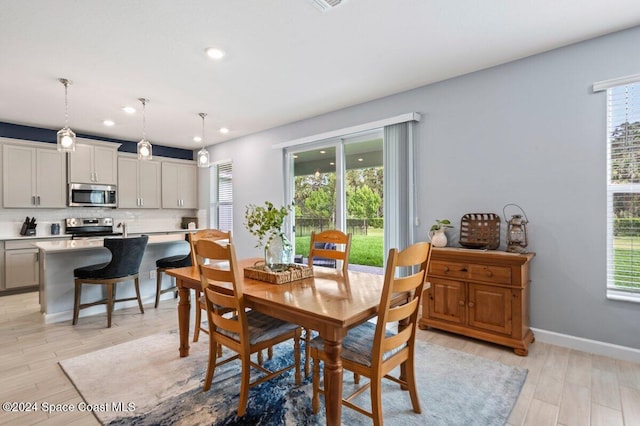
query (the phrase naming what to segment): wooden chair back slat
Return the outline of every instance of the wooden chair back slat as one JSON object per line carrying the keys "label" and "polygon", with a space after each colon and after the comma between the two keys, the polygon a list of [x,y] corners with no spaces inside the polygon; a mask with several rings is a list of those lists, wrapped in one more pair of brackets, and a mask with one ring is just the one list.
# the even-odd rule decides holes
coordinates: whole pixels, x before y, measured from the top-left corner
{"label": "wooden chair back slat", "polygon": [[189,241],[191,249],[191,257],[192,265],[197,265],[198,261],[196,257],[195,245],[198,240],[203,239],[208,239],[206,240],[225,242],[232,243],[231,231],[226,232],[215,229],[203,229],[189,234]]}
{"label": "wooden chair back slat", "polygon": [[[374,338],[372,363],[379,366],[383,363],[382,356],[385,352],[404,344],[409,346],[414,344],[419,304],[427,274],[427,270],[431,252],[431,245],[427,243],[417,243],[399,252],[395,249],[390,249],[385,274],[385,280],[379,310],[375,336]],[[393,337],[386,337],[386,324],[401,322],[403,329]],[[393,296],[403,292],[407,293],[408,301],[400,306],[390,306]],[[398,268],[405,269],[418,268],[414,273],[404,277],[396,277]]]}
{"label": "wooden chair back slat", "polygon": [[[311,232],[310,247],[308,261],[308,266],[313,267],[313,258],[326,258],[342,261],[342,269],[345,274],[348,269],[348,261],[351,243],[351,234],[346,234],[338,230],[328,230],[319,233]],[[331,250],[320,248],[315,246],[319,243],[328,244],[326,243],[335,244],[335,250]]]}

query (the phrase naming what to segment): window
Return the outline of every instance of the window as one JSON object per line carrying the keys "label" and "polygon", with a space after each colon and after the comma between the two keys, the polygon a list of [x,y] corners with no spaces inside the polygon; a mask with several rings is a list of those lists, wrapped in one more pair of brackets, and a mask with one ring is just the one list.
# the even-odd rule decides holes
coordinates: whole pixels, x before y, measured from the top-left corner
{"label": "window", "polygon": [[212,194],[211,198],[212,202],[211,207],[211,227],[224,231],[231,231],[233,228],[233,196],[232,173],[232,162],[222,162],[212,167]]}
{"label": "window", "polygon": [[607,165],[607,298],[640,302],[640,81],[613,86],[607,88],[607,132],[608,136]]}

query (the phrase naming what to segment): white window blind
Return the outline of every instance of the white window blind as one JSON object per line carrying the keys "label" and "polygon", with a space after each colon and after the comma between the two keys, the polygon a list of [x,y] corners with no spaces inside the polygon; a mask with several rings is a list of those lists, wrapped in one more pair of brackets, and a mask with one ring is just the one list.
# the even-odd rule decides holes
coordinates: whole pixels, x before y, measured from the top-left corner
{"label": "white window blind", "polygon": [[635,82],[607,88],[607,126],[608,130],[607,189],[607,298],[640,302],[640,82]]}
{"label": "white window blind", "polygon": [[215,219],[213,226],[218,229],[224,231],[231,231],[233,228],[233,196],[232,173],[232,162],[223,163],[217,164],[215,168],[215,186],[216,192],[212,209]]}

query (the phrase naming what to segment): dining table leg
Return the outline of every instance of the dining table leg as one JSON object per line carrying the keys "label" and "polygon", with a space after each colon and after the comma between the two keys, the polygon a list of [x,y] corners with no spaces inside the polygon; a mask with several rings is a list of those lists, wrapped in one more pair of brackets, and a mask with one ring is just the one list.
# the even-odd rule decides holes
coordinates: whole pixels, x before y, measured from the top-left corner
{"label": "dining table leg", "polygon": [[190,289],[182,284],[182,280],[176,278],[179,296],[178,309],[178,317],[180,340],[180,349],[179,347],[180,357],[187,357],[189,354],[189,338],[190,316]]}
{"label": "dining table leg", "polygon": [[342,342],[342,338],[335,340],[330,340],[324,337],[324,350],[326,355],[326,359],[324,365],[324,384],[325,394],[326,422],[328,426],[341,425],[342,394],[343,378],[343,369],[341,360]]}

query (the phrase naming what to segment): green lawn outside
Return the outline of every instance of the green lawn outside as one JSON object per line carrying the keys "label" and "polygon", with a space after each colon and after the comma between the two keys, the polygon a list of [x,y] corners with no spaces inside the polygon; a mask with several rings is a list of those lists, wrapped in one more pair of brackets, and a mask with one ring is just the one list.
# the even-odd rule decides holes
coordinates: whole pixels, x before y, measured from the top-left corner
{"label": "green lawn outside", "polygon": [[615,285],[622,287],[640,288],[640,237],[616,237],[614,241],[614,260],[615,266],[614,271]]}
{"label": "green lawn outside", "polygon": [[[377,229],[369,228],[368,235],[353,235],[349,259],[349,264],[365,265],[383,267],[383,229]],[[308,256],[310,244],[310,236],[296,236],[295,241],[296,255]]]}

